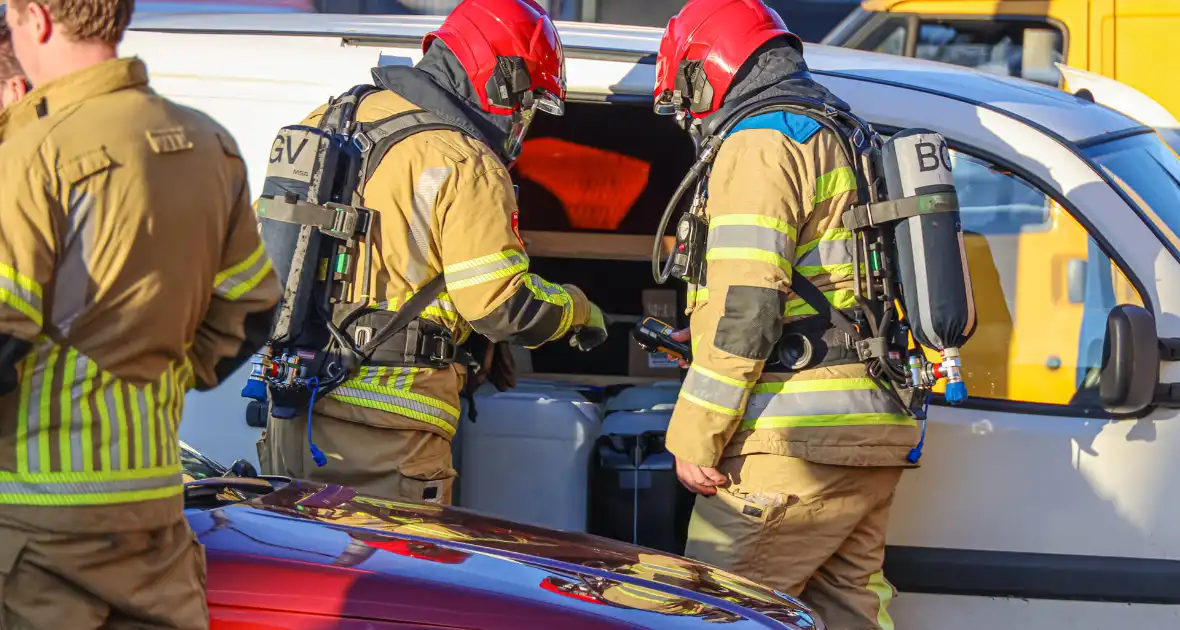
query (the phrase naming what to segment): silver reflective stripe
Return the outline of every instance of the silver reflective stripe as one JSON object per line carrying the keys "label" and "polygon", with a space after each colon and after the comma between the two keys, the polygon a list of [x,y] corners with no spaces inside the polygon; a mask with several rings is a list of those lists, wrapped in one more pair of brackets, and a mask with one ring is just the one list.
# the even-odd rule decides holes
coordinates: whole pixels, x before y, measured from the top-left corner
{"label": "silver reflective stripe", "polygon": [[879,389],[856,389],[852,390],[817,391],[782,393],[754,393],[747,403],[744,419],[751,420],[768,417],[789,417],[870,414],[874,413],[889,414],[902,413],[887,393]]}
{"label": "silver reflective stripe", "polygon": [[709,230],[707,242],[707,251],[716,248],[754,248],[770,252],[788,259],[794,247],[788,234],[772,228],[752,225],[721,225],[713,227]]}
{"label": "silver reflective stripe", "polygon": [[442,409],[405,397],[387,395],[356,388],[345,386],[338,387],[334,393],[340,396],[350,397],[402,408],[446,421],[457,421],[458,417]]}
{"label": "silver reflective stripe", "polygon": [[796,267],[809,267],[832,266],[853,263],[853,255],[852,248],[854,241],[850,239],[839,239],[837,240],[821,240],[815,248],[808,252],[797,262]]}
{"label": "silver reflective stripe", "polygon": [[95,197],[83,191],[71,191],[67,209],[70,223],[67,229],[60,261],[54,275],[56,282],[53,301],[53,323],[63,336],[68,335],[73,323],[89,306],[92,278],[89,265],[94,250],[93,235],[95,225],[93,210],[96,204]]}
{"label": "silver reflective stripe", "polygon": [[171,386],[170,385],[172,371],[169,369],[162,378],[159,394],[156,403],[157,407],[153,420],[158,428],[159,440],[156,444],[160,454],[159,466],[168,465],[171,440],[171,435],[167,425],[167,419],[169,412]]}
{"label": "silver reflective stripe", "polygon": [[149,449],[150,421],[146,396],[146,388],[141,389],[137,389],[135,400],[130,402],[138,408],[138,415],[132,415],[132,422],[138,421],[138,426],[140,427],[139,458],[136,464],[135,468],[146,468],[151,467],[152,455]]}
{"label": "silver reflective stripe", "polygon": [[31,380],[30,390],[24,394],[28,396],[28,419],[27,452],[30,473],[43,472],[40,459],[40,443],[42,439],[48,439],[48,435],[43,435],[41,412],[41,393],[45,377],[48,356],[52,348],[51,344],[42,344],[35,349],[36,357]]}
{"label": "silver reflective stripe", "polygon": [[[91,432],[92,444],[82,444],[82,428],[83,424],[82,405],[88,404],[83,397],[83,385],[86,378],[86,366],[89,360],[84,356],[77,353],[69,353],[76,356],[73,375],[74,381],[70,388],[71,396],[70,415],[72,427],[70,438],[71,444],[71,470],[75,472],[84,472],[83,448],[91,448],[96,433]],[[66,374],[69,374],[68,367]]]}
{"label": "silver reflective stripe", "polygon": [[716,411],[736,415],[741,407],[743,398],[748,390],[744,387],[731,383],[724,382],[701,372],[699,367],[693,365],[689,371],[682,387],[681,394],[691,402]]}
{"label": "silver reflective stripe", "polygon": [[409,263],[406,276],[409,283],[415,285],[420,284],[428,280],[431,233],[431,218],[438,193],[451,172],[450,167],[431,167],[423,170],[413,191],[412,214],[409,228]]}
{"label": "silver reflective stripe", "polygon": [[519,252],[511,251],[505,257],[494,259],[490,261],[459,270],[445,272],[446,282],[450,285],[458,282],[501,271],[528,264],[528,258]]}
{"label": "silver reflective stripe", "polygon": [[0,482],[0,494],[59,495],[82,494],[103,494],[161,489],[181,485],[183,481],[182,475],[178,473],[156,477],[111,481],[51,483],[18,482],[10,481]]}
{"label": "silver reflective stripe", "polygon": [[242,262],[249,264],[239,270],[240,264],[230,269],[234,273],[223,277],[219,275],[213,290],[216,296],[232,301],[236,300],[257,286],[260,275],[271,265],[271,260],[265,251],[264,246],[260,246],[253,254]]}
{"label": "silver reflective stripe", "polygon": [[[42,312],[42,300],[37,293],[23,286],[13,278],[0,273],[0,291],[6,291],[14,297],[26,303],[35,310],[39,317]],[[0,303],[5,302],[1,298]],[[33,320],[38,322],[41,320]]]}
{"label": "silver reflective stripe", "polygon": [[404,390],[408,389],[408,384],[414,376],[416,374],[420,371],[418,368],[406,368],[400,369],[393,385],[396,389]]}

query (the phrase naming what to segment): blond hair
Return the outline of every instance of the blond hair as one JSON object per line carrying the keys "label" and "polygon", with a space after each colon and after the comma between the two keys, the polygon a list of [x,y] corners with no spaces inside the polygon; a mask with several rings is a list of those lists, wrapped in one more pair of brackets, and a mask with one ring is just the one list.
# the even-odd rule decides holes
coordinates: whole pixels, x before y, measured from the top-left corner
{"label": "blond hair", "polygon": [[[98,41],[111,45],[116,45],[122,40],[123,34],[130,22],[134,8],[134,0],[35,0],[38,4],[47,10],[55,24],[62,28],[72,39],[83,41]],[[8,0],[13,9],[21,10],[25,8],[30,0]]]}

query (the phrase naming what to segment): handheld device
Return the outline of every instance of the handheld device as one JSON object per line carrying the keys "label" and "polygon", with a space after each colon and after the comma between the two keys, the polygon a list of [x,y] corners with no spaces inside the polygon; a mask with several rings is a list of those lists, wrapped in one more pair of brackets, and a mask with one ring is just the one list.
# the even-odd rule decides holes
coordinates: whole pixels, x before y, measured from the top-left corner
{"label": "handheld device", "polygon": [[632,332],[632,336],[645,351],[653,354],[662,352],[676,359],[681,359],[691,362],[691,347],[689,343],[673,340],[671,334],[675,329],[664,322],[652,317],[646,317],[636,325]]}

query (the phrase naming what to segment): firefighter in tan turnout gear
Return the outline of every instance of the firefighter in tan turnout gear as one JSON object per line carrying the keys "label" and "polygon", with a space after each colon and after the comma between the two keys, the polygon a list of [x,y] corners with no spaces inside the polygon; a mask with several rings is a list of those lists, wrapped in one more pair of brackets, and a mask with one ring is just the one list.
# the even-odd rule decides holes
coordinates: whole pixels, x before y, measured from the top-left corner
{"label": "firefighter in tan turnout gear", "polygon": [[280,288],[262,245],[250,203],[244,163],[230,134],[206,115],[162,99],[149,88],[146,66],[135,58],[116,58],[116,48],[133,10],[129,0],[11,0],[6,17],[18,59],[36,89],[0,114],[0,473],[0,626],[6,629],[207,628],[204,552],[184,519],[178,427],[186,390],[214,387],[263,344]]}
{"label": "firefighter in tan turnout gear", "polygon": [[[667,25],[657,61],[656,105],[659,113],[677,113],[696,138],[702,155],[692,173],[704,174],[699,195],[703,273],[676,272],[689,282],[690,328],[673,334],[677,342],[691,340],[692,358],[666,437],[681,482],[698,495],[688,533],[686,555],[803,598],[831,628],[845,630],[892,629],[887,607],[897,592],[882,574],[888,516],[901,473],[920,457],[924,409],[902,390],[927,391],[920,359],[910,351],[893,299],[861,302],[858,283],[871,276],[859,246],[872,223],[859,223],[859,193],[863,170],[852,149],[867,146],[868,127],[840,126],[852,117],[849,106],[811,78],[802,55],[803,45],[776,13],[758,0],[691,0]],[[959,263],[957,209],[947,164],[940,198],[903,199],[869,206],[900,221],[936,207],[952,214],[929,214],[950,233],[945,257],[931,256],[934,264]],[[952,308],[949,341],[969,336],[975,325],[968,283],[960,270],[957,281],[934,287]],[[922,286],[906,287],[907,313],[929,295]],[[946,351],[945,369],[957,368],[957,346]],[[874,278],[894,278],[873,258]],[[862,344],[862,331],[887,331]],[[899,255],[896,266],[903,269],[915,258]],[[693,223],[681,223],[677,234],[691,234]],[[913,244],[897,235],[898,252]],[[926,157],[936,163],[933,144]]]}
{"label": "firefighter in tan turnout gear", "polygon": [[[422,325],[449,354],[475,332],[495,342],[509,341],[531,348],[572,334],[570,343],[586,351],[607,338],[602,313],[577,287],[555,285],[529,272],[529,260],[517,229],[517,204],[506,164],[515,160],[531,119],[538,109],[551,114],[563,114],[564,60],[557,32],[544,10],[531,0],[466,0],[451,12],[440,28],[423,39],[424,57],[414,68],[386,66],[372,70],[375,88],[360,96],[354,117],[363,133],[367,167],[362,168],[360,203],[376,215],[370,282],[362,247],[358,263],[361,289],[381,311],[399,311],[410,297],[437,287],[441,292],[421,312]],[[391,499],[450,503],[455,471],[451,465],[451,443],[460,422],[460,394],[470,367],[459,360],[441,366],[402,360],[408,337],[402,334],[376,351],[396,361],[366,361],[352,378],[315,402],[310,417],[305,407],[293,407],[286,418],[277,417],[273,388],[270,393],[271,415],[261,455],[272,473],[351,486],[364,493]],[[268,175],[274,199],[308,184],[290,183],[295,175],[281,164]],[[340,126],[326,104],[300,124],[320,128]]]}

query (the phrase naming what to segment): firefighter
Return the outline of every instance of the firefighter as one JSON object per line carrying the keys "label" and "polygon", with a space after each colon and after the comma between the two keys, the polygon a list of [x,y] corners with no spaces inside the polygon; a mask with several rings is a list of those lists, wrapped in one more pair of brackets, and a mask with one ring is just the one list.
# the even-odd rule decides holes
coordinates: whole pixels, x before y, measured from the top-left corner
{"label": "firefighter", "polygon": [[[529,261],[517,227],[517,204],[508,168],[519,154],[524,136],[535,113],[563,114],[565,87],[563,51],[555,28],[544,10],[532,0],[464,0],[423,42],[424,56],[415,67],[386,66],[373,69],[374,85],[382,89],[364,96],[357,109],[357,122],[376,122],[419,108],[462,130],[440,129],[418,132],[389,148],[363,184],[363,205],[377,213],[377,232],[371,285],[367,291],[382,309],[393,310],[439,274],[445,275],[445,290],[422,315],[443,326],[457,344],[476,333],[496,342],[511,342],[530,348],[571,335],[570,344],[589,351],[607,337],[602,313],[576,286],[552,284],[529,272]],[[450,504],[455,473],[450,442],[458,427],[466,366],[454,363],[445,368],[364,366],[358,375],[315,402],[310,422],[270,417],[266,438],[270,469],[276,474],[350,486],[365,494],[406,501]],[[303,121],[303,125],[320,126],[326,104]],[[322,466],[316,463],[311,446],[322,452]]]}
{"label": "firefighter", "polygon": [[26,94],[30,87],[13,50],[10,31],[4,18],[7,10],[7,5],[0,5],[0,111],[20,100]]}
{"label": "firefighter", "polygon": [[[831,323],[793,289],[795,273],[817,287],[830,307],[847,313],[854,306],[852,249],[840,217],[857,199],[857,179],[835,132],[808,116],[779,110],[741,120],[721,145],[708,179],[705,211],[709,224],[704,287],[689,292],[690,327],[674,335],[695,349],[667,434],[667,449],[675,455],[677,476],[697,495],[685,554],[809,601],[830,627],[851,630],[893,627],[886,608],[895,592],[882,573],[886,526],[896,484],[919,437],[918,424],[880,388]],[[775,12],[758,0],[691,0],[668,24],[657,59],[657,104],[674,104],[697,137],[706,137],[729,120],[735,110],[778,96],[802,96],[848,112],[849,106],[811,78],[803,56],[803,45]],[[802,370],[785,366],[784,342],[810,339],[815,354]]]}
{"label": "firefighter", "polygon": [[204,551],[185,520],[178,426],[186,390],[214,388],[264,343],[280,287],[261,242],[248,191],[245,166],[233,138],[206,114],[166,101],[150,89],[146,66],[136,58],[118,58],[115,51],[134,9],[132,0],[10,0],[6,17],[17,58],[36,88],[0,115],[0,386],[0,624],[8,629],[207,628]]}

